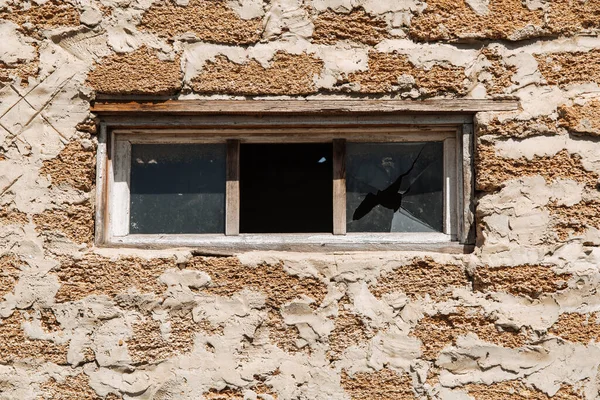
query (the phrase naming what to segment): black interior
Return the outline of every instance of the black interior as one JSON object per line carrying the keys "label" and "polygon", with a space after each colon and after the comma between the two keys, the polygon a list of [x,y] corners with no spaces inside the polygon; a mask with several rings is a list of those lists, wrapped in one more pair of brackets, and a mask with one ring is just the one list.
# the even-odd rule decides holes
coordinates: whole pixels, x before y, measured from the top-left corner
{"label": "black interior", "polygon": [[319,143],[317,144],[242,144],[240,151],[240,233],[287,233],[332,232],[333,219],[332,168],[332,143]]}

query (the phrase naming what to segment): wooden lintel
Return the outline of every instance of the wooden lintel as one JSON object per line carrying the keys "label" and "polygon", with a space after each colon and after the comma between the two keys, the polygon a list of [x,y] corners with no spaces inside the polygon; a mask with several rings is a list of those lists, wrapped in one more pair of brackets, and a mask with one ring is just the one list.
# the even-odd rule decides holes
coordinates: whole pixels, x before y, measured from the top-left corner
{"label": "wooden lintel", "polygon": [[128,102],[120,101],[98,101],[91,107],[91,111],[98,114],[168,114],[179,115],[224,114],[230,115],[247,114],[302,114],[387,113],[471,113],[491,111],[512,111],[520,109],[518,100],[445,99],[434,99],[418,101],[404,100],[370,100],[354,99],[352,100],[180,100]]}

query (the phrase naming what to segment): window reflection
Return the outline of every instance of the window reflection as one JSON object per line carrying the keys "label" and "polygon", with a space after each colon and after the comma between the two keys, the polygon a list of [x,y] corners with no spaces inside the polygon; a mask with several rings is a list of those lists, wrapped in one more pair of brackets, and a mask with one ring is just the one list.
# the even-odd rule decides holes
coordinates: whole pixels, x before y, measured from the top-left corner
{"label": "window reflection", "polygon": [[443,232],[443,142],[424,142],[420,143],[348,143],[346,164],[347,172],[347,232]]}
{"label": "window reflection", "polygon": [[132,144],[130,206],[130,234],[141,233],[146,234],[159,233],[223,233],[225,217],[225,144]]}

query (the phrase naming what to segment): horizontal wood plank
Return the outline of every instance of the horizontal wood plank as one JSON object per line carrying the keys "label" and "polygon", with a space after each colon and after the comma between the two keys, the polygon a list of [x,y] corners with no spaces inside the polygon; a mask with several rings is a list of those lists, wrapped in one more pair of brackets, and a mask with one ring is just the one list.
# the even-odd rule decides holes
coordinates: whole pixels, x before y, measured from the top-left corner
{"label": "horizontal wood plank", "polygon": [[199,129],[193,130],[183,129],[175,131],[169,130],[117,129],[112,132],[123,140],[128,140],[134,143],[223,143],[229,139],[237,139],[244,143],[326,143],[338,138],[342,135],[348,140],[355,142],[405,142],[442,141],[447,138],[452,138],[456,136],[456,128],[453,130],[432,128],[420,130],[416,129],[380,128],[369,127],[360,129],[356,128],[334,129],[323,128],[319,129],[308,128],[266,129],[259,130],[255,129]]}
{"label": "horizontal wood plank", "polygon": [[252,251],[285,251],[305,253],[334,253],[357,252],[374,252],[379,251],[383,252],[396,251],[454,254],[472,254],[476,246],[459,244],[458,242],[448,242],[446,243],[426,243],[422,244],[398,243],[387,244],[379,243],[371,243],[367,244],[355,243],[269,243],[253,245],[246,244],[216,245],[207,244],[195,247],[174,245],[169,243],[147,243],[131,245],[123,244],[111,244],[110,248],[130,248],[151,250],[170,249],[176,247],[181,250],[188,249],[194,254],[201,256],[226,257]]}
{"label": "horizontal wood plank", "polygon": [[486,111],[513,111],[519,109],[519,102],[515,100],[446,99],[435,99],[418,101],[402,100],[368,100],[354,99],[352,100],[173,100],[150,102],[136,102],[98,101],[92,106],[91,111],[99,114],[131,114],[135,113],[150,114],[160,113],[165,114],[188,115],[207,114],[306,114],[367,113],[390,113],[407,112],[430,113],[472,113]]}
{"label": "horizontal wood plank", "polygon": [[100,114],[102,119],[108,126],[121,128],[160,129],[166,129],[170,128],[179,129],[183,127],[187,129],[224,128],[250,128],[261,129],[265,128],[314,127],[332,127],[346,128],[350,127],[395,126],[408,126],[421,127],[426,125],[445,126],[451,126],[455,130],[457,125],[473,122],[473,114],[461,113],[416,113],[386,113],[306,114],[258,114],[236,115],[207,114],[187,115],[152,113],[142,113]]}
{"label": "horizontal wood plank", "polygon": [[115,248],[141,248],[145,249],[182,248],[189,248],[200,253],[213,253],[217,255],[237,254],[248,251],[265,250],[308,252],[379,251],[420,251],[462,254],[474,251],[474,246],[449,241],[449,236],[439,233],[371,233],[361,234],[353,233],[345,235],[321,234],[241,234],[237,236],[213,235],[131,235],[124,237],[113,238],[111,242],[103,244]]}

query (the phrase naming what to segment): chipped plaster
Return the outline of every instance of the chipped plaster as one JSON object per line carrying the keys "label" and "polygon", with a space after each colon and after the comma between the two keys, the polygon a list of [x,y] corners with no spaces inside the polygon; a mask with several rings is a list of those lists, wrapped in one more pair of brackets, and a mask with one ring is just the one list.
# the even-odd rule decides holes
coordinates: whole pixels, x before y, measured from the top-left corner
{"label": "chipped plaster", "polygon": [[[179,399],[369,399],[376,398],[481,399],[520,398],[598,399],[598,333],[600,242],[598,120],[600,43],[596,3],[588,0],[575,7],[568,1],[469,0],[391,1],[370,0],[184,1],[118,0],[0,2],[0,149],[0,398]],[[263,96],[271,98],[354,98],[363,94],[376,98],[516,98],[522,107],[515,112],[478,114],[476,121],[477,242],[474,253],[457,255],[419,251],[334,253],[248,252],[227,258],[197,256],[185,249],[154,250],[98,248],[93,245],[96,131],[89,103],[99,95],[135,95],[206,99]]]}

